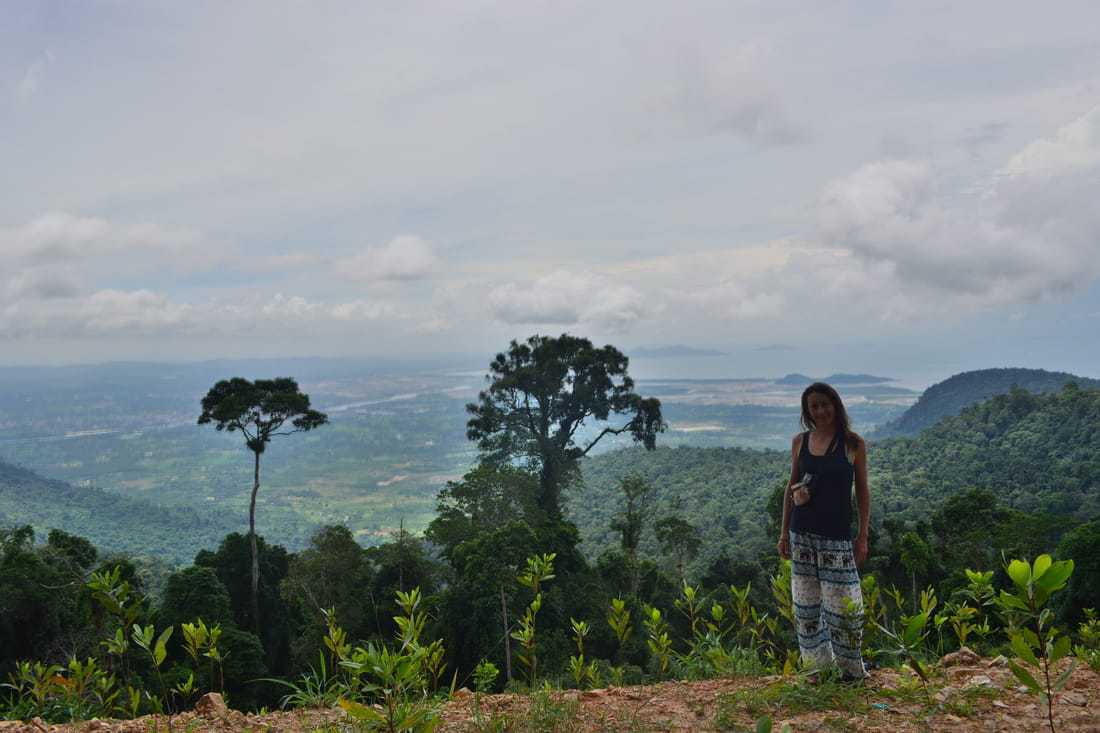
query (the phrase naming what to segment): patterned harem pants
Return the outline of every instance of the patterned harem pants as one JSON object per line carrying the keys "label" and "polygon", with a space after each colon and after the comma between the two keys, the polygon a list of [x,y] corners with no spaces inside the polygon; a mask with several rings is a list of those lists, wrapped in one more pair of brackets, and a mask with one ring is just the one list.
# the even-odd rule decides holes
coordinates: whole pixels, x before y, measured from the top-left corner
{"label": "patterned harem pants", "polygon": [[[861,655],[861,644],[863,620],[863,600],[851,541],[825,538],[817,535],[792,532],[789,537],[792,563],[792,590],[797,636],[803,662],[806,667],[817,669],[828,667],[835,661],[844,676],[862,679],[866,674]],[[849,600],[855,605],[849,611]]]}

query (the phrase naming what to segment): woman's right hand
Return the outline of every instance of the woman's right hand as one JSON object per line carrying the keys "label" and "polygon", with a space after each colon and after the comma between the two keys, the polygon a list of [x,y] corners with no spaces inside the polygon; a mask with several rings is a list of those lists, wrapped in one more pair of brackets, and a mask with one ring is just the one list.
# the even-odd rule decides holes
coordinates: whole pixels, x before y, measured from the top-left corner
{"label": "woman's right hand", "polygon": [[785,535],[779,539],[777,546],[778,554],[784,559],[790,559],[790,552],[789,537]]}

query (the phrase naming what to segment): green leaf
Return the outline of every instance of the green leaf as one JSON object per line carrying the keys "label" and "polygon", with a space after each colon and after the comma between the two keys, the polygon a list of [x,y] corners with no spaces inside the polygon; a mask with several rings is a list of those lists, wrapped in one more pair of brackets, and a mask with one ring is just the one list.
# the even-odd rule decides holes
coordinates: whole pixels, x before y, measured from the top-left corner
{"label": "green leaf", "polygon": [[1017,610],[1028,611],[1030,610],[1026,602],[1019,597],[1002,590],[1001,592],[1000,601],[1003,605]]}
{"label": "green leaf", "polygon": [[758,719],[756,725],[756,733],[771,733],[773,726],[772,718],[766,715]]}
{"label": "green leaf", "polygon": [[132,630],[131,637],[134,643],[140,648],[149,652],[153,638],[154,630],[152,625],[147,626],[143,629],[139,624],[134,624]]}
{"label": "green leaf", "polygon": [[1008,564],[1007,573],[1014,583],[1021,588],[1026,588],[1031,579],[1031,569],[1028,563],[1022,560],[1013,560]]}
{"label": "green leaf", "polygon": [[1040,578],[1036,580],[1036,585],[1047,593],[1051,593],[1063,587],[1073,572],[1074,568],[1074,563],[1072,559],[1054,563],[1052,567]]}
{"label": "green leaf", "polygon": [[1034,631],[1028,628],[1019,628],[1016,633],[1021,634],[1029,646],[1033,649],[1039,649],[1040,645],[1038,637]]}
{"label": "green leaf", "polygon": [[160,666],[167,656],[166,643],[171,636],[174,629],[174,626],[168,626],[161,634],[157,640],[154,652],[154,659],[156,666]]}
{"label": "green leaf", "polygon": [[927,623],[927,615],[921,612],[910,619],[903,634],[903,641],[910,646],[915,645],[920,639],[925,626]]}
{"label": "green leaf", "polygon": [[1052,688],[1052,691],[1057,692],[1063,689],[1077,666],[1077,660],[1073,659],[1067,668],[1056,680]]}
{"label": "green leaf", "polygon": [[1067,635],[1059,638],[1054,643],[1051,651],[1049,655],[1049,663],[1052,665],[1062,658],[1068,655],[1071,649],[1071,638]]}
{"label": "green leaf", "polygon": [[1041,694],[1041,688],[1031,673],[1021,667],[1013,661],[1009,661],[1009,667],[1020,682],[1027,686],[1032,693]]}
{"label": "green leaf", "polygon": [[1042,554],[1034,560],[1031,576],[1033,581],[1038,581],[1051,566],[1052,564],[1052,559],[1050,555],[1046,554]]}
{"label": "green leaf", "polygon": [[341,698],[338,702],[339,706],[346,711],[349,715],[357,720],[374,723],[385,723],[385,717],[373,708],[354,701],[348,700]]}
{"label": "green leaf", "polygon": [[1015,654],[1020,658],[1033,666],[1038,666],[1038,659],[1031,647],[1025,641],[1021,634],[1013,634],[1010,640],[1011,646]]}

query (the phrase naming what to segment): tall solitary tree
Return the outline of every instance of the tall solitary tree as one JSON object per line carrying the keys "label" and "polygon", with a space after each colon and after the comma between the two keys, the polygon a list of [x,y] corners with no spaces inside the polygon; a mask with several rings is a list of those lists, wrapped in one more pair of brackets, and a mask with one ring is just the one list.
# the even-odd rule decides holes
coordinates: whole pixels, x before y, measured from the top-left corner
{"label": "tall solitary tree", "polygon": [[[538,506],[550,522],[561,518],[560,496],[563,487],[577,467],[577,463],[606,436],[628,433],[648,449],[654,449],[657,435],[664,427],[659,400],[635,394],[633,381],[627,374],[628,358],[611,345],[597,348],[587,339],[564,334],[559,337],[534,335],[522,343],[512,341],[507,352],[498,354],[490,365],[489,385],[467,409],[471,416],[467,424],[467,438],[477,442],[484,459],[497,462],[522,461],[539,476]],[[579,431],[588,421],[598,423],[596,433],[587,438]]]}
{"label": "tall solitary tree", "polygon": [[680,516],[676,515],[669,515],[658,521],[655,526],[655,532],[663,552],[672,555],[675,560],[680,586],[685,584],[685,564],[696,557],[702,544],[698,529]]}
{"label": "tall solitary tree", "polygon": [[255,528],[256,497],[260,486],[260,457],[273,437],[311,430],[327,422],[327,415],[310,408],[309,396],[301,392],[294,378],[280,378],[251,381],[238,377],[217,382],[202,400],[202,411],[198,419],[198,424],[214,423],[217,431],[242,432],[247,448],[254,454],[254,482],[250,500],[249,535],[251,554],[251,602],[255,627],[259,631],[259,613],[258,594],[259,564]]}
{"label": "tall solitary tree", "polygon": [[626,504],[622,511],[613,518],[610,526],[612,530],[620,534],[621,545],[630,565],[630,596],[637,596],[639,580],[639,571],[637,553],[645,523],[648,518],[650,505],[655,495],[655,488],[637,474],[624,477],[619,486],[626,499]]}

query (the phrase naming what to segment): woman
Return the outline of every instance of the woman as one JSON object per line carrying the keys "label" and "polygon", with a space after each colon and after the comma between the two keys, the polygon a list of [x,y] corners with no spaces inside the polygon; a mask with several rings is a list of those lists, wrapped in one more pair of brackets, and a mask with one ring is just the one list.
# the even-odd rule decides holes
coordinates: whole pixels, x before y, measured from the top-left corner
{"label": "woman", "polygon": [[[801,422],[806,431],[793,437],[791,477],[784,495],[782,529],[777,548],[781,557],[792,559],[792,589],[798,641],[804,665],[817,670],[836,662],[844,679],[861,680],[866,676],[860,650],[863,619],[862,597],[857,569],[867,558],[870,502],[865,442],[851,430],[849,419],[838,392],[826,383],[815,383],[806,388],[801,397]],[[851,539],[851,494],[853,477],[858,508],[858,528],[854,544]]]}

